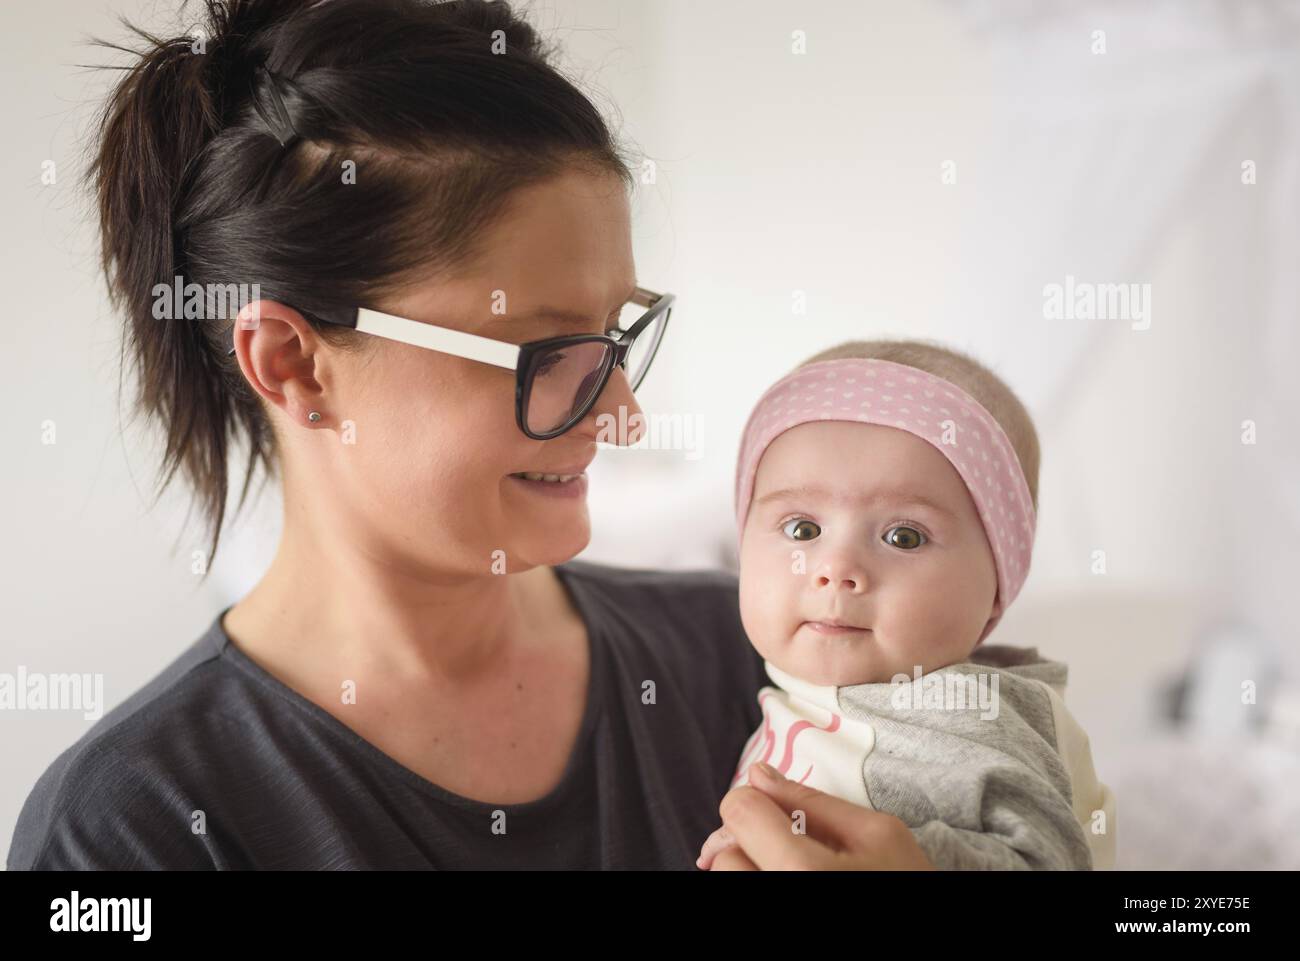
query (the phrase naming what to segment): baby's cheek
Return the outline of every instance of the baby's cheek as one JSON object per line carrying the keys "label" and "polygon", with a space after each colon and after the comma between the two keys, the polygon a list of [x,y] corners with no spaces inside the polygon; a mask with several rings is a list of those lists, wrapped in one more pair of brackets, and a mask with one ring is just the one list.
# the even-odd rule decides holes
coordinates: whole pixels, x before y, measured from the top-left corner
{"label": "baby's cheek", "polygon": [[944,631],[952,610],[950,600],[943,592],[930,590],[917,583],[900,583],[882,587],[877,598],[877,618],[880,633],[890,640],[895,647],[921,649]]}
{"label": "baby's cheek", "polygon": [[788,567],[773,564],[770,558],[742,558],[740,578],[740,611],[743,626],[752,644],[764,656],[771,654],[787,637],[793,606],[791,602],[793,587]]}
{"label": "baby's cheek", "polygon": [[919,580],[890,591],[883,606],[884,635],[892,639],[894,651],[914,658],[913,662],[926,666],[963,659],[973,646],[987,619],[991,602],[985,603],[978,585],[956,575],[926,580]]}

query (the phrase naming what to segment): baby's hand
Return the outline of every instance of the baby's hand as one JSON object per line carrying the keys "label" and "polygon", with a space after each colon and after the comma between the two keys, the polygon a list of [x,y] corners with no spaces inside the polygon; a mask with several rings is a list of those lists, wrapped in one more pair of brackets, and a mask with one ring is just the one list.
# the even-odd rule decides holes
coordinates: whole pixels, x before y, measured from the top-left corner
{"label": "baby's hand", "polygon": [[711,834],[704,843],[696,863],[701,870],[710,870],[715,857],[724,850],[737,844],[734,838],[725,828],[721,827]]}

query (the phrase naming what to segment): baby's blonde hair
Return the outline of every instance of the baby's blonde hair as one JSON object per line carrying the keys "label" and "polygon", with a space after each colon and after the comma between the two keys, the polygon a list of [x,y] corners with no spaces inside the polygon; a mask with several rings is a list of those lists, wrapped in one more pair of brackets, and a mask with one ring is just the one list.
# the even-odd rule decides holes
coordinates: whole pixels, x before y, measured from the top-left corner
{"label": "baby's blonde hair", "polygon": [[989,369],[968,355],[934,342],[917,340],[872,340],[846,342],[822,351],[802,362],[799,367],[822,361],[847,358],[875,358],[916,368],[947,380],[964,390],[982,405],[1003,429],[1017,454],[1036,510],[1040,451],[1036,430],[1026,409],[1010,388]]}

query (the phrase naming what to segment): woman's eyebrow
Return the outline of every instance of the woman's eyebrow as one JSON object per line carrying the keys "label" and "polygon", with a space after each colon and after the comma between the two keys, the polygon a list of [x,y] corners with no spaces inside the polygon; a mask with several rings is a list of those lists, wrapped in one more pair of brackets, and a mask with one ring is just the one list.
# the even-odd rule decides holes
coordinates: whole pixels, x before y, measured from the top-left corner
{"label": "woman's eyebrow", "polygon": [[845,495],[817,485],[802,485],[775,490],[767,493],[753,501],[756,506],[779,500],[813,500],[818,499],[839,503],[847,503],[862,506],[871,506],[882,501],[900,505],[911,505],[922,506],[953,519],[957,517],[952,510],[930,498],[910,490],[883,489],[870,492]]}
{"label": "woman's eyebrow", "polygon": [[[566,327],[583,328],[589,327],[594,323],[593,316],[574,311],[543,306],[520,315],[514,316],[502,316],[498,322],[512,321],[516,323],[525,322],[550,321]],[[618,313],[617,309],[611,317]]]}
{"label": "woman's eyebrow", "polygon": [[[593,323],[594,317],[579,311],[543,305],[530,309],[522,314],[511,317],[503,316],[502,320],[510,319],[527,322],[541,320],[550,320],[566,326],[587,327]],[[625,297],[611,312],[606,320],[615,317],[631,299],[636,292],[637,286],[634,281]]]}

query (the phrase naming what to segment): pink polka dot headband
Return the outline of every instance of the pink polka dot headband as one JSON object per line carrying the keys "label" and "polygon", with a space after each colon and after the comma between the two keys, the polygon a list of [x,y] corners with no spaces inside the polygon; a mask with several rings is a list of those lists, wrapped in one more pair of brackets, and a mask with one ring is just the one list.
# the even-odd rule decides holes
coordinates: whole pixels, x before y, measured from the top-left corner
{"label": "pink polka dot headband", "polygon": [[985,634],[1016,597],[1028,574],[1037,515],[1019,460],[1000,425],[973,397],[947,380],[913,367],[873,358],[846,358],[817,362],[799,368],[767,389],[752,412],[743,433],[735,480],[737,539],[742,540],[759,462],[768,445],[782,432],[804,423],[821,420],[861,422],[904,429],[934,445],[955,468],[970,491],[993,552],[998,580],[998,606]]}

